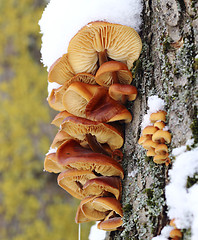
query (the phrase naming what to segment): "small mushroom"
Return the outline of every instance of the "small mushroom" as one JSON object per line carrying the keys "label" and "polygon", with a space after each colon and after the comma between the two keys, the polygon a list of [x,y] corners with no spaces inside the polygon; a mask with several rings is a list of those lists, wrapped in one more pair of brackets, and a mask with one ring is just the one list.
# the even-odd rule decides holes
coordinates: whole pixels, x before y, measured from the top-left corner
{"label": "small mushroom", "polygon": [[119,177],[111,176],[109,177],[103,176],[89,180],[83,185],[83,189],[87,196],[95,195],[97,196],[101,195],[104,196],[108,196],[113,195],[116,199],[120,200],[121,194],[121,182]]}
{"label": "small mushroom", "polygon": [[153,123],[157,121],[161,121],[165,122],[166,120],[166,114],[168,114],[164,111],[159,111],[155,113],[152,113],[150,116],[150,121]]}
{"label": "small mushroom", "polygon": [[98,68],[98,61],[100,66],[109,59],[121,62],[126,63],[129,70],[133,67],[133,62],[137,60],[140,54],[142,46],[141,40],[137,32],[132,28],[118,24],[114,24],[106,22],[96,21],[98,22],[92,22],[82,28],[71,40],[68,47],[68,58],[71,65],[75,73],[85,72],[95,74]]}
{"label": "small mushroom", "polygon": [[144,149],[145,148],[146,150],[155,149],[156,148],[158,144],[155,142],[151,140],[147,140],[145,141],[144,141],[142,145]]}
{"label": "small mushroom", "polygon": [[56,89],[53,89],[51,93],[48,98],[48,102],[50,106],[51,107],[56,110],[58,111],[62,111],[66,109],[65,108],[63,104],[63,96],[65,92],[72,83],[77,82],[81,82],[91,84],[95,84],[95,78],[93,75],[86,73],[80,73],[74,76],[70,79],[65,82],[64,85]]}
{"label": "small mushroom", "polygon": [[107,156],[100,153],[94,153],[92,150],[83,148],[79,143],[73,140],[69,140],[61,145],[57,150],[56,157],[57,155],[58,163],[61,164],[66,169],[71,169],[85,170],[94,172],[95,175],[100,176],[118,176],[123,179],[124,175],[123,170],[120,164],[112,158]]}
{"label": "small mushroom", "polygon": [[138,144],[142,145],[146,140],[151,140],[152,138],[152,136],[148,135],[143,135],[145,136],[141,136],[138,141]]}
{"label": "small mushroom", "polygon": [[168,153],[168,149],[167,145],[163,144],[157,144],[156,148],[155,149],[155,153],[158,155],[164,155]]}
{"label": "small mushroom", "polygon": [[75,74],[70,64],[69,65],[68,56],[69,55],[65,54],[63,56],[56,60],[54,64],[50,67],[48,77],[48,81],[51,82],[55,82],[61,85],[62,85],[67,81],[72,78]]}
{"label": "small mushroom", "polygon": [[72,114],[71,114],[66,111],[61,111],[63,112],[58,113],[55,117],[51,123],[52,124],[58,127],[60,127],[60,126],[64,119],[70,116],[72,116]]}
{"label": "small mushroom", "polygon": [[157,130],[158,132],[158,128],[157,128],[153,126],[148,126],[144,128],[142,132],[142,136],[152,136]]}
{"label": "small mushroom", "polygon": [[107,143],[110,147],[113,150],[121,148],[123,144],[124,140],[121,132],[118,130],[113,126],[109,124],[93,121],[83,118],[72,116],[65,118],[61,125],[62,129],[63,130],[67,132],[71,137],[79,140],[80,141],[85,141],[86,139],[86,135],[90,133],[91,134],[96,137],[97,141],[102,144]]}
{"label": "small mushroom", "polygon": [[109,88],[109,94],[114,100],[122,102],[123,104],[127,101],[125,100],[131,101],[135,100],[137,96],[137,88],[131,85],[126,85],[120,84],[114,83],[116,84],[112,84]]}
{"label": "small mushroom", "polygon": [[57,182],[58,180],[58,185],[60,186],[74,197],[78,199],[82,199],[87,196],[88,196],[86,192],[83,189],[84,184],[89,180],[95,178],[96,178],[96,176],[93,172],[85,170],[69,169],[59,174],[58,177]]}
{"label": "small mushroom", "polygon": [[56,155],[56,153],[50,153],[46,155],[44,162],[44,170],[50,172],[50,173],[54,172],[52,173],[57,173],[61,172],[65,170],[64,165],[63,167],[60,163],[59,165]]}
{"label": "small mushroom", "polygon": [[148,157],[155,156],[156,155],[155,150],[156,149],[152,148],[148,150],[146,154]]}
{"label": "small mushroom", "polygon": [[154,127],[156,127],[161,130],[165,127],[165,123],[161,121],[157,121],[154,123]]}
{"label": "small mushroom", "polygon": [[117,121],[121,121],[130,122],[132,119],[130,112],[121,104],[109,97],[107,88],[101,87],[97,85],[92,85],[80,82],[73,82],[68,88],[63,95],[63,104],[65,109],[70,113],[76,116],[86,118],[95,121],[106,122]]}
{"label": "small mushroom", "polygon": [[108,215],[107,216],[104,220],[99,222],[97,226],[97,228],[105,231],[115,231],[122,226],[123,222],[122,218],[118,216],[110,216],[109,218],[109,215],[111,215],[113,211]]}
{"label": "small mushroom", "polygon": [[57,148],[63,143],[68,140],[72,139],[72,137],[64,131],[63,130],[59,130],[55,137],[54,138],[54,139],[51,145],[51,148]]}
{"label": "small mushroom", "polygon": [[161,143],[165,143],[165,142],[169,144],[171,141],[171,136],[170,132],[162,130],[160,130],[156,131],[154,134],[153,132],[152,140],[155,142]]}
{"label": "small mushroom", "polygon": [[179,239],[182,238],[182,234],[180,230],[178,229],[173,229],[172,231],[171,229],[170,236],[169,234],[170,238],[174,238],[178,237]]}
{"label": "small mushroom", "polygon": [[168,153],[160,155],[155,155],[153,159],[154,162],[158,164],[162,164],[165,163],[168,157]]}
{"label": "small mushroom", "polygon": [[106,62],[101,65],[96,73],[95,79],[98,84],[102,86],[108,87],[115,83],[124,84],[130,84],[132,80],[132,74],[128,69],[127,65],[121,62],[115,61],[109,61],[107,62]]}

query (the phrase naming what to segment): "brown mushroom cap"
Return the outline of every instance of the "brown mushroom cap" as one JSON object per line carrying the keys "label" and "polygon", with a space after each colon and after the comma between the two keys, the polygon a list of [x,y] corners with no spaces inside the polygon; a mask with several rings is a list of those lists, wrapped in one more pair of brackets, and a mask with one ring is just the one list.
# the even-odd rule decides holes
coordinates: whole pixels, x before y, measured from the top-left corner
{"label": "brown mushroom cap", "polygon": [[61,172],[65,170],[64,165],[63,167],[60,163],[59,165],[56,155],[56,153],[49,153],[51,154],[47,154],[44,161],[44,170],[50,172],[57,173]]}
{"label": "brown mushroom cap", "polygon": [[162,130],[159,130],[157,131],[153,134],[152,139],[154,142],[158,142],[163,143],[165,142],[169,144],[171,141],[171,136],[170,132]]}
{"label": "brown mushroom cap", "polygon": [[165,122],[166,120],[166,114],[168,114],[164,111],[159,111],[155,113],[152,113],[150,116],[150,121],[153,123],[157,121],[161,121]]}
{"label": "brown mushroom cap", "polygon": [[107,62],[106,62],[101,65],[96,73],[95,79],[96,81],[99,85],[108,87],[117,82],[121,84],[130,84],[132,80],[132,74],[128,69],[127,65],[121,62],[113,61],[109,61]]}
{"label": "brown mushroom cap", "polygon": [[122,133],[119,131],[114,127],[108,124],[89,120],[86,120],[88,119],[72,116],[65,118],[62,124],[61,125],[62,129],[68,133],[68,134],[74,138],[79,140],[82,141],[86,140],[86,134],[90,134],[94,135],[99,143],[104,144],[102,143],[107,143],[110,147],[112,150],[121,148],[123,144],[124,140],[123,141]]}
{"label": "brown mushroom cap", "polygon": [[61,111],[63,112],[58,113],[55,117],[51,123],[52,124],[58,127],[60,127],[60,126],[64,119],[70,116],[72,116],[72,114],[71,114],[66,111]]}
{"label": "brown mushroom cap", "polygon": [[73,140],[69,140],[61,145],[57,150],[56,157],[57,155],[58,161],[65,169],[68,169],[75,168],[73,169],[92,171],[98,176],[118,176],[122,178],[124,177],[123,169],[119,163],[110,157],[107,156],[99,153],[95,153],[88,149],[81,147],[79,143]]}
{"label": "brown mushroom cap", "polygon": [[116,83],[114,84],[112,84],[109,88],[109,95],[115,100],[119,101],[123,103],[125,103],[125,99],[126,100],[132,101],[136,99],[137,95],[137,88],[131,85],[118,84]]}
{"label": "brown mushroom cap", "polygon": [[48,81],[51,82],[55,82],[62,85],[71,78],[75,75],[73,70],[69,63],[68,59],[68,55],[66,54],[64,54],[61,58],[57,59],[54,64],[50,67],[48,77]]}
{"label": "brown mushroom cap", "polygon": [[117,228],[121,227],[123,223],[123,221],[121,217],[114,217],[110,218],[106,220],[104,220],[98,223],[97,228],[105,231],[113,231],[117,230]]}
{"label": "brown mushroom cap", "polygon": [[65,82],[63,86],[62,86],[57,89],[53,89],[51,93],[48,98],[48,102],[50,106],[51,107],[56,110],[58,111],[62,111],[66,109],[65,108],[63,104],[63,96],[65,92],[72,83],[77,82],[81,82],[91,84],[95,84],[95,78],[93,75],[86,73],[80,73],[78,74],[77,74],[70,79]]}
{"label": "brown mushroom cap", "polygon": [[113,194],[114,195],[116,199],[120,199],[121,193],[121,181],[119,177],[113,177],[115,176],[107,177],[101,176],[103,177],[98,177],[90,180],[85,183],[83,187],[84,192],[88,195],[86,196],[97,195],[95,196],[104,195],[109,195],[109,193]]}
{"label": "brown mushroom cap", "polygon": [[54,138],[54,139],[51,145],[51,148],[57,148],[64,142],[73,138],[64,131],[63,130],[59,130],[55,137]]}
{"label": "brown mushroom cap", "polygon": [[137,32],[132,28],[118,24],[114,24],[106,22],[99,22],[92,22],[87,25],[80,30],[71,40],[68,47],[68,58],[71,65],[75,72],[75,73],[84,72],[95,74],[98,67],[97,63],[99,58],[99,54],[105,52],[110,59],[125,63],[126,63],[129,70],[132,68],[133,64],[139,57],[141,51],[142,45],[141,40]]}
{"label": "brown mushroom cap", "polygon": [[88,196],[86,192],[83,189],[84,184],[89,180],[95,178],[96,176],[94,173],[86,170],[69,169],[59,174],[57,181],[58,181],[58,185],[62,187],[64,189],[74,197],[79,199],[83,199],[84,197]]}

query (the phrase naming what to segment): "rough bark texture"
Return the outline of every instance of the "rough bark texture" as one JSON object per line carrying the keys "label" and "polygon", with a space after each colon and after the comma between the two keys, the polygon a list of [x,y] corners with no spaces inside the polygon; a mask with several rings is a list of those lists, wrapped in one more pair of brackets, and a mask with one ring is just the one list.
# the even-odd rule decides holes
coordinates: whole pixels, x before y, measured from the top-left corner
{"label": "rough bark texture", "polygon": [[[166,214],[167,208],[165,202],[165,186],[168,182],[168,170],[171,166],[167,167],[155,164],[152,160],[146,157],[145,152],[142,147],[137,144],[141,131],[140,125],[142,121],[142,117],[146,113],[148,96],[157,95],[165,101],[168,115],[167,123],[172,134],[172,141],[169,149],[175,148],[185,144],[187,140],[193,137],[193,125],[195,121],[197,101],[195,94],[197,75],[197,60],[198,24],[197,11],[198,5],[196,1],[184,0],[144,0],[143,21],[141,36],[143,44],[143,48],[141,56],[138,62],[136,62],[136,73],[133,83],[138,89],[139,95],[135,102],[128,105],[133,115],[133,119],[132,123],[126,126],[123,165],[125,172],[125,178],[123,182],[123,193],[124,225],[124,230],[120,232],[112,232],[108,234],[107,239],[133,239],[150,240],[155,236],[159,234],[164,225],[168,224],[168,219]],[[190,239],[185,232],[184,239]]]}

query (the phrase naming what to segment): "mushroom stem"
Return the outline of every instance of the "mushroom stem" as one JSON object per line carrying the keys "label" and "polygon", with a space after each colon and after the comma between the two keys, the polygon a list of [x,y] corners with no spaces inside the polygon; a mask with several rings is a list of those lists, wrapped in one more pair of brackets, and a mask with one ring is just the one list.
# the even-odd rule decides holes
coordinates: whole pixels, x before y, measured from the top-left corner
{"label": "mushroom stem", "polygon": [[89,133],[90,134],[86,134],[86,139],[90,147],[93,151],[97,153],[101,153],[105,155],[110,156],[110,155],[102,146],[97,140],[95,136]]}
{"label": "mushroom stem", "polygon": [[99,63],[99,67],[104,63],[108,61],[106,48],[104,51],[100,52],[98,52]]}

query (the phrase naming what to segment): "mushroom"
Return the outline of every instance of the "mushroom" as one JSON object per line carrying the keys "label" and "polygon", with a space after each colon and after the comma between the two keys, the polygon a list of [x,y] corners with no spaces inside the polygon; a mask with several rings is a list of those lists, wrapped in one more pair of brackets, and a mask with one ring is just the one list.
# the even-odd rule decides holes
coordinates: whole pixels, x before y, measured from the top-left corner
{"label": "mushroom", "polygon": [[109,212],[113,211],[118,215],[122,217],[124,215],[123,214],[120,202],[116,199],[112,197],[103,197],[89,196],[82,200],[78,208],[75,220],[76,220],[76,223],[80,223],[84,221],[82,220],[89,221],[95,220],[93,221],[101,220],[105,219],[105,218],[109,213]]}
{"label": "mushroom", "polygon": [[120,226],[121,227],[123,223],[122,218],[117,215],[116,215],[114,211],[111,211],[105,218],[105,219],[98,223],[97,228],[98,228],[105,231],[113,231],[117,230]]}
{"label": "mushroom", "polygon": [[111,176],[109,177],[103,176],[89,180],[83,185],[83,189],[87,196],[95,195],[97,196],[101,195],[104,196],[108,196],[113,195],[116,199],[120,200],[121,194],[121,182],[119,177]]}
{"label": "mushroom", "polygon": [[112,158],[107,156],[100,153],[94,153],[92,150],[84,148],[77,142],[74,140],[69,140],[61,145],[57,150],[56,157],[57,155],[58,163],[61,164],[66,169],[72,169],[70,168],[81,170],[86,170],[94,172],[95,175],[100,176],[118,176],[123,179],[124,175],[123,170],[120,164]]}
{"label": "mushroom", "polygon": [[50,67],[48,75],[48,81],[51,82],[55,82],[61,85],[62,85],[67,81],[72,78],[75,74],[70,64],[69,65],[68,56],[69,55],[65,54],[63,56],[56,60],[52,66]]}
{"label": "mushroom", "polygon": [[165,142],[169,144],[171,141],[171,136],[170,132],[162,130],[160,130],[156,131],[154,134],[153,132],[152,139],[154,142],[163,143]]}
{"label": "mushroom", "polygon": [[148,135],[143,135],[139,138],[138,143],[138,144],[142,145],[146,140],[151,140],[152,138],[152,136]]}
{"label": "mushroom", "polygon": [[123,104],[127,101],[125,100],[131,101],[135,100],[137,96],[137,91],[136,87],[135,87],[131,85],[126,85],[120,84],[114,83],[116,84],[112,84],[109,88],[109,94],[114,100],[122,102]]}
{"label": "mushroom", "polygon": [[72,139],[72,137],[64,131],[63,130],[59,130],[54,139],[51,145],[51,148],[57,148],[63,143],[68,140]]}
{"label": "mushroom", "polygon": [[182,238],[182,234],[180,230],[178,229],[173,229],[172,231],[171,229],[170,236],[169,234],[170,238],[174,238],[174,240],[177,236],[178,239]]}
{"label": "mushroom", "polygon": [[80,141],[85,141],[86,139],[87,134],[90,134],[96,137],[97,141],[101,144],[107,143],[110,147],[113,150],[118,149],[122,147],[124,141],[123,138],[122,133],[113,126],[109,124],[93,121],[87,119],[74,116],[70,116],[65,118],[61,125],[62,129],[63,130],[67,132],[71,137],[79,140]]}
{"label": "mushroom", "polygon": [[66,111],[61,111],[63,112],[58,113],[55,117],[51,123],[52,124],[58,127],[60,127],[60,126],[64,119],[70,116],[72,116],[72,114],[71,114]]}
{"label": "mushroom", "polygon": [[140,54],[142,46],[141,40],[137,32],[132,28],[118,24],[114,24],[106,22],[96,21],[98,22],[92,22],[82,28],[71,40],[68,47],[68,58],[71,65],[75,73],[85,72],[95,74],[98,68],[98,61],[100,66],[109,59],[121,62],[126,63],[129,70],[133,67],[133,62],[137,60]]}
{"label": "mushroom", "polygon": [[165,123],[161,121],[157,121],[154,123],[154,127],[156,127],[161,130],[165,127]]}
{"label": "mushroom", "polygon": [[103,63],[99,68],[97,72],[96,71],[95,79],[98,84],[102,86],[108,87],[115,83],[126,84],[130,84],[132,80],[132,74],[128,69],[127,65],[121,62],[115,61],[110,61]]}
{"label": "mushroom", "polygon": [[166,162],[168,157],[168,153],[165,154],[157,155],[154,156],[153,161],[158,164],[162,164]]}
{"label": "mushroom", "polygon": [[142,132],[142,136],[151,136],[159,129],[153,126],[148,126],[144,128]]}
{"label": "mushroom", "polygon": [[155,149],[155,153],[158,155],[163,155],[167,153],[168,153],[168,149],[167,145],[163,144],[157,144],[157,145]]}
{"label": "mushroom", "polygon": [[75,82],[71,84],[63,95],[63,103],[65,110],[74,115],[80,117],[86,118],[95,121],[105,122],[118,121],[122,121],[129,122],[133,119],[130,113],[126,108],[126,107],[109,97],[107,88],[101,87],[97,85],[92,85],[84,83],[79,82]]}
{"label": "mushroom", "polygon": [[51,107],[56,110],[58,111],[62,111],[66,109],[65,108],[63,104],[63,96],[65,92],[72,83],[77,82],[81,82],[91,84],[95,84],[95,78],[93,75],[86,73],[80,73],[78,74],[77,74],[65,82],[64,85],[56,89],[53,89],[51,93],[48,98],[48,102],[50,106]]}
{"label": "mushroom", "polygon": [[87,196],[88,196],[86,192],[83,189],[84,184],[89,180],[95,178],[96,178],[96,176],[93,172],[85,170],[69,169],[59,174],[58,177],[57,182],[58,180],[58,185],[60,186],[74,197],[78,199],[82,199]]}
{"label": "mushroom", "polygon": [[147,140],[145,141],[144,141],[142,145],[146,150],[155,149],[156,148],[158,144],[155,142],[151,140]]}
{"label": "mushroom", "polygon": [[50,172],[57,173],[61,172],[65,170],[64,166],[62,166],[62,165],[58,163],[56,155],[56,153],[50,153],[46,155],[44,162],[44,170]]}
{"label": "mushroom", "polygon": [[161,121],[165,122],[166,120],[166,114],[168,114],[164,111],[159,111],[155,113],[152,113],[150,116],[150,121],[153,123],[157,121]]}

